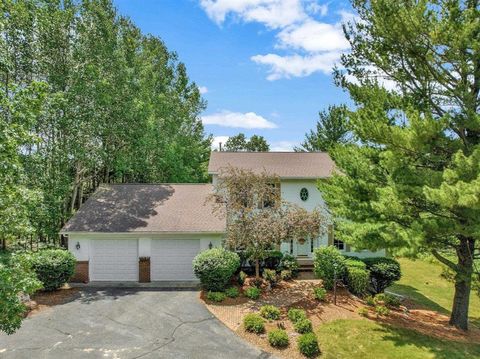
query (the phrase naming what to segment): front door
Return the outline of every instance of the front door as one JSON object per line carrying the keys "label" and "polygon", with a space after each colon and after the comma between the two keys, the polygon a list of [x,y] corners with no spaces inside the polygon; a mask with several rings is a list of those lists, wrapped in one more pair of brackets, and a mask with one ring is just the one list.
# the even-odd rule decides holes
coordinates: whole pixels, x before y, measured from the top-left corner
{"label": "front door", "polygon": [[302,243],[299,241],[297,241],[297,256],[309,256],[310,254],[310,240],[308,239]]}

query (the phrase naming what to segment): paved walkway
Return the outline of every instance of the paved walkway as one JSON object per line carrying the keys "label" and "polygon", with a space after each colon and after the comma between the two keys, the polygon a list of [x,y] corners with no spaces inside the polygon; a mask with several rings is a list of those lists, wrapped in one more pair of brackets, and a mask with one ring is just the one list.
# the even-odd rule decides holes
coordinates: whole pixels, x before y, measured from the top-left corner
{"label": "paved walkway", "polygon": [[198,291],[162,291],[146,288],[83,288],[73,300],[65,304],[49,308],[25,320],[19,330],[13,335],[0,334],[0,358],[57,358],[61,359],[86,358],[210,358],[269,358],[270,356],[242,340],[229,330],[210,313],[198,299]]}

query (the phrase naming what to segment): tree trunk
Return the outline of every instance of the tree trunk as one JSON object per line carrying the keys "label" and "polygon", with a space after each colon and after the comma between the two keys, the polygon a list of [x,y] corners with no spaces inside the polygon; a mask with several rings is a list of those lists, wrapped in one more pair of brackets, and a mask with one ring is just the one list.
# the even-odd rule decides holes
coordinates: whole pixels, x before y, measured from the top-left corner
{"label": "tree trunk", "polygon": [[471,238],[462,237],[460,238],[460,244],[457,249],[458,262],[457,267],[458,269],[455,276],[455,293],[453,303],[452,311],[449,323],[454,326],[463,330],[468,330],[468,319],[469,303],[473,270],[473,266],[474,240]]}
{"label": "tree trunk", "polygon": [[259,259],[256,259],[255,262],[255,275],[257,280],[260,280],[260,270]]}

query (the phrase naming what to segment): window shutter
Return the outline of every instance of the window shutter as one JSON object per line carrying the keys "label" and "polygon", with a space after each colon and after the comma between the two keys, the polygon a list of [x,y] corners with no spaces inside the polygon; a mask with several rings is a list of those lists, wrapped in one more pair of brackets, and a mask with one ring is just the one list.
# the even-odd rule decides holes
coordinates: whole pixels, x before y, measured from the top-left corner
{"label": "window shutter", "polygon": [[328,235],[328,244],[329,246],[334,245],[334,236],[333,225],[328,225],[327,229]]}

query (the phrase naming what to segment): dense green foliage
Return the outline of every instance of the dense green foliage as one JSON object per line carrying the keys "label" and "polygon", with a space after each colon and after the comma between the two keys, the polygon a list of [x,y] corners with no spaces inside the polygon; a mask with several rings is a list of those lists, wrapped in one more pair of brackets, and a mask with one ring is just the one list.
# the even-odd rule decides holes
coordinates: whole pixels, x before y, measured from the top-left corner
{"label": "dense green foliage", "polygon": [[289,340],[288,335],[286,331],[282,329],[272,329],[268,334],[268,340],[271,346],[280,348],[288,346],[289,342]]}
{"label": "dense green foliage", "polygon": [[21,299],[20,295],[30,295],[42,287],[41,282],[37,279],[35,274],[31,269],[30,264],[22,257],[13,256],[4,262],[0,262],[0,330],[8,334],[13,334],[20,326],[27,308]]}
{"label": "dense green foliage", "polygon": [[237,298],[239,296],[240,292],[238,288],[236,287],[230,287],[225,290],[225,295],[230,298]]}
{"label": "dense green foliage", "polygon": [[194,259],[193,268],[195,274],[200,281],[203,288],[213,291],[223,291],[238,268],[240,264],[240,260],[238,254],[235,253],[222,248],[214,248],[200,252]]}
{"label": "dense green foliage", "polygon": [[261,289],[256,287],[248,287],[244,292],[245,296],[253,300],[257,300],[260,297],[261,293]]}
{"label": "dense green foliage", "polygon": [[4,0],[0,6],[0,166],[0,240],[31,236],[45,241],[57,237],[58,231],[85,199],[102,183],[145,182],[197,182],[206,180],[206,169],[211,139],[205,136],[199,116],[205,105],[195,84],[189,80],[185,67],[158,37],[143,34],[130,20],[118,15],[110,0],[72,1],[61,0]]}
{"label": "dense green foliage", "polygon": [[313,328],[312,326],[312,322],[308,319],[299,319],[301,320],[297,320],[294,324],[294,327],[295,331],[301,334],[312,332]]}
{"label": "dense green foliage", "polygon": [[292,323],[295,323],[300,320],[307,319],[306,313],[304,310],[296,308],[290,308],[287,313],[288,317]]}
{"label": "dense green foliage", "polygon": [[[353,0],[352,4],[358,15],[357,21],[345,25],[344,29],[352,50],[345,54],[335,74],[336,82],[348,92],[355,107],[348,115],[348,124],[355,141],[346,145],[338,145],[331,151],[339,172],[331,178],[321,181],[320,189],[336,221],[337,237],[359,249],[372,249],[388,248],[392,253],[416,256],[427,250],[455,273],[455,294],[450,323],[463,329],[468,329],[469,298],[473,272],[480,270],[473,265],[480,254],[478,223],[480,216],[480,65],[480,6],[478,1]],[[448,258],[452,252],[456,257],[453,261]]]}
{"label": "dense green foliage", "polygon": [[265,330],[265,322],[263,318],[257,314],[251,313],[249,314],[248,314],[244,317],[243,322],[246,331],[253,332],[253,333],[260,334],[264,332]]}
{"label": "dense green foliage", "polygon": [[351,293],[361,296],[368,292],[370,281],[370,273],[368,270],[359,268],[354,266],[347,266],[346,273],[346,284]]}
{"label": "dense green foliage", "polygon": [[333,246],[329,246],[325,247],[317,248],[314,251],[314,273],[318,278],[322,279],[324,287],[329,290],[333,289],[335,276],[336,276],[337,281],[343,278],[346,270],[345,259],[341,254],[337,248]]}
{"label": "dense green foliage", "polygon": [[207,294],[207,299],[214,302],[221,302],[226,299],[227,296],[226,293],[221,292],[209,291]]}
{"label": "dense green foliage", "polygon": [[67,283],[74,273],[76,264],[76,259],[69,251],[61,249],[45,249],[25,255],[25,257],[38,278],[43,285],[43,289],[46,291],[52,291],[57,289]]}
{"label": "dense green foliage", "polygon": [[263,273],[262,274],[263,279],[264,279],[272,286],[274,286],[277,282],[278,281],[278,277],[276,271],[272,269],[264,269]]}
{"label": "dense green foliage", "polygon": [[225,150],[235,152],[240,151],[261,152],[265,152],[269,151],[269,144],[263,136],[256,135],[252,135],[248,140],[242,132],[237,135],[229,137],[225,144]]}
{"label": "dense green foliage", "polygon": [[326,297],[327,292],[325,288],[321,287],[316,287],[313,289],[313,293],[316,300],[323,301],[327,298]]}
{"label": "dense green foliage", "polygon": [[264,318],[270,320],[278,320],[280,317],[280,309],[277,307],[273,305],[263,305],[260,309],[260,315]]}
{"label": "dense green foliage", "polygon": [[400,264],[395,259],[391,258],[377,257],[369,258],[362,259],[365,263],[370,274],[370,290],[374,293],[381,293],[388,287],[401,278],[401,271]]}
{"label": "dense green foliage", "polygon": [[300,148],[295,148],[295,151],[306,151],[311,152],[320,151],[327,152],[334,148],[335,145],[347,143],[350,140],[348,124],[348,112],[345,106],[329,106],[328,110],[319,112],[319,120],[317,121],[316,130],[312,130],[305,135],[305,139]]}
{"label": "dense green foliage", "polygon": [[320,349],[319,347],[317,338],[315,334],[311,332],[308,333],[304,334],[303,334],[298,338],[297,343],[299,351],[304,355],[309,358],[312,358],[316,356],[320,353]]}

